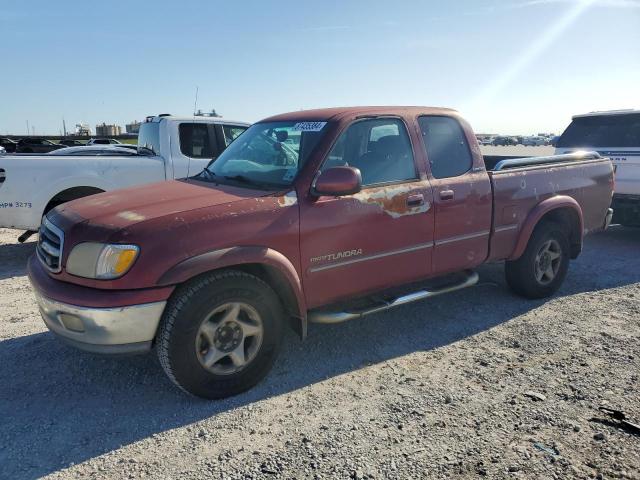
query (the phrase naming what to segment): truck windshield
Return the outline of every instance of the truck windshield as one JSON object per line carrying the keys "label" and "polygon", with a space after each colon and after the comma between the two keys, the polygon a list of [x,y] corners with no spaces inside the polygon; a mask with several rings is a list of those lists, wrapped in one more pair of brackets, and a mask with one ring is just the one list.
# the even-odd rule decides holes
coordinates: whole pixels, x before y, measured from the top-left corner
{"label": "truck windshield", "polygon": [[327,122],[308,121],[310,122],[267,122],[254,124],[227,148],[223,153],[199,175],[203,178],[211,178],[217,181],[230,181],[240,185],[277,188],[290,186],[298,172],[304,165],[320,139],[325,134]]}
{"label": "truck windshield", "polygon": [[558,141],[557,147],[607,147],[611,148],[618,147],[640,147],[640,113],[629,114],[575,117]]}

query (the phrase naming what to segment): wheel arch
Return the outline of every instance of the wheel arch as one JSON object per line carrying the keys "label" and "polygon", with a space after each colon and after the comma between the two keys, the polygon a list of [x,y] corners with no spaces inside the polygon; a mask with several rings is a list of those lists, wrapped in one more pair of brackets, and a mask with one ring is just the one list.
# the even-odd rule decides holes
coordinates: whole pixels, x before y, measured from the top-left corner
{"label": "wheel arch", "polygon": [[52,209],[59,205],[67,202],[73,200],[96,194],[106,192],[103,189],[92,186],[73,186],[60,191],[52,197],[45,206],[43,212],[43,216]]}
{"label": "wheel arch", "polygon": [[216,271],[233,269],[242,271],[253,275],[261,279],[271,286],[279,297],[288,316],[290,327],[302,338],[306,338],[307,328],[306,302],[304,298],[301,281],[295,268],[288,258],[276,250],[265,247],[246,246],[248,247],[235,247],[212,251],[188,258],[167,270],[158,281],[158,285],[175,285],[184,283],[198,276]]}
{"label": "wheel arch", "polygon": [[563,196],[555,196],[544,200],[534,207],[527,217],[520,231],[515,248],[508,260],[517,260],[524,252],[531,236],[536,227],[543,222],[550,221],[554,221],[566,226],[568,231],[570,247],[570,257],[573,259],[577,258],[582,249],[583,233],[583,217],[581,208],[577,201],[572,197],[561,195]]}

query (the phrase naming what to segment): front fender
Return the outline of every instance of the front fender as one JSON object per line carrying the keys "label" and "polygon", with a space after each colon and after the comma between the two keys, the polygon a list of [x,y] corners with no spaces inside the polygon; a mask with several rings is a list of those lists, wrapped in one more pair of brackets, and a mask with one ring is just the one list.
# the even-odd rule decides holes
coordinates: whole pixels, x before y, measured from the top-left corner
{"label": "front fender", "polygon": [[546,199],[537,204],[530,212],[526,218],[521,228],[516,244],[515,248],[508,260],[516,260],[523,254],[530,238],[535,228],[543,217],[553,211],[563,208],[569,208],[575,212],[579,223],[577,233],[581,244],[583,233],[583,216],[581,207],[575,199],[569,196],[563,195],[558,195]]}
{"label": "front fender", "polygon": [[182,261],[169,269],[159,278],[158,285],[174,285],[183,283],[198,275],[214,270],[243,265],[255,264],[262,265],[277,270],[286,281],[295,299],[297,312],[292,312],[301,319],[301,336],[306,334],[306,316],[307,309],[300,278],[295,268],[289,259],[281,253],[273,249],[259,246],[240,246],[217,250],[194,256]]}

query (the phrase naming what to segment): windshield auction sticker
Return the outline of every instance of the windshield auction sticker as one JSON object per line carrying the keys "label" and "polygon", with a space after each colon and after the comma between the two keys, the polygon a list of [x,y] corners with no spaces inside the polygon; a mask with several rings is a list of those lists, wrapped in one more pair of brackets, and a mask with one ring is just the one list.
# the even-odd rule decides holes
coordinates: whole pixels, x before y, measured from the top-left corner
{"label": "windshield auction sticker", "polygon": [[301,122],[294,124],[293,131],[298,131],[317,132],[321,130],[325,126],[327,122]]}

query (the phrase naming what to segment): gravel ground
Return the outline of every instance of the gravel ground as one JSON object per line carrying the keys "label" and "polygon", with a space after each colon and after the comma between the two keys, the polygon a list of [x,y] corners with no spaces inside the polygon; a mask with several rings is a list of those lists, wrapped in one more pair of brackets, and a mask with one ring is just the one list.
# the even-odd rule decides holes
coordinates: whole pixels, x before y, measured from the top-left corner
{"label": "gravel ground", "polygon": [[268,378],[250,392],[224,401],[208,402],[183,395],[164,377],[154,356],[105,359],[63,346],[47,333],[39,317],[25,273],[25,262],[35,246],[14,244],[15,232],[0,231],[0,478],[12,479],[42,477],[61,478],[440,478],[485,476],[493,478],[640,478],[640,439],[608,422],[598,409],[603,403],[618,408],[640,423],[640,230],[612,227],[608,232],[588,238],[583,255],[573,263],[561,293],[549,301],[525,301],[507,292],[500,264],[481,267],[481,283],[474,288],[341,325],[312,327],[305,343],[288,333],[282,354]]}

